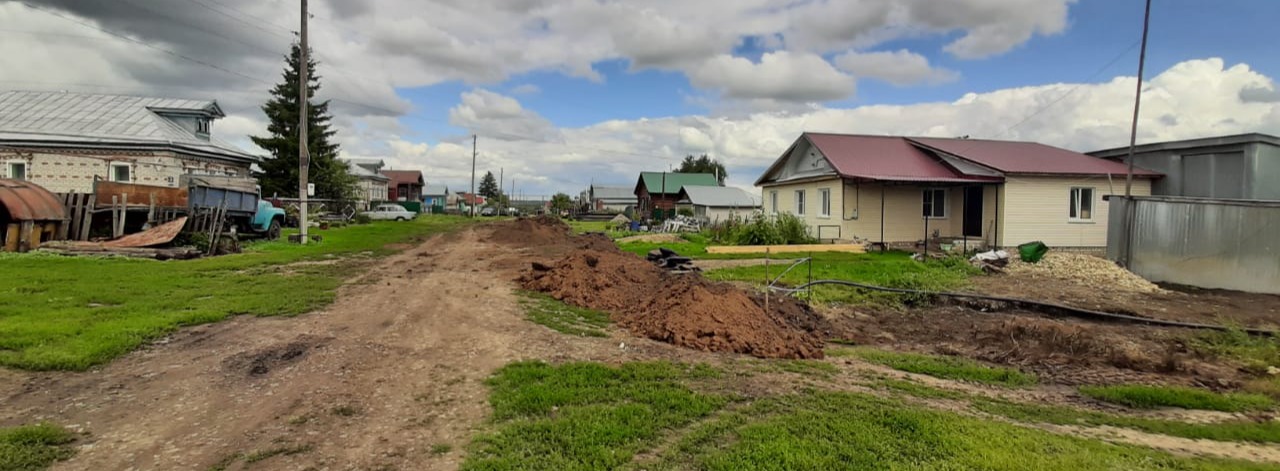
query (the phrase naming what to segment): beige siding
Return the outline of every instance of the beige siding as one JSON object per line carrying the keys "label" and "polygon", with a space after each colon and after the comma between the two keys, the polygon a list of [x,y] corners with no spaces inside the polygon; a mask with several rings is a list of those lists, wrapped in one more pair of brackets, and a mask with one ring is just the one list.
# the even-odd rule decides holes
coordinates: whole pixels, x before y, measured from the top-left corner
{"label": "beige siding", "polygon": [[244,176],[248,174],[248,165],[238,166],[180,158],[169,152],[113,154],[65,152],[31,151],[16,152],[11,150],[0,150],[0,161],[27,161],[27,179],[53,192],[74,192],[87,193],[92,191],[94,178],[109,179],[112,164],[124,164],[130,167],[131,183],[160,186],[177,187],[180,176],[188,174],[203,175],[237,175]]}
{"label": "beige siding", "polygon": [[[783,213],[796,214],[810,227],[810,234],[824,239],[849,238],[841,226],[841,214],[844,209],[841,200],[841,180],[836,178],[825,180],[795,184],[787,184],[765,187],[763,191],[763,204],[762,209],[766,214]],[[830,215],[821,215],[821,206],[820,191],[824,189],[830,191]],[[803,215],[797,213],[797,191],[805,191],[805,206]],[[777,209],[771,206],[771,196],[772,191],[777,191]]]}
{"label": "beige siding", "polygon": [[[1007,178],[1001,205],[1001,225],[1003,230],[999,245],[1007,247],[1038,240],[1052,247],[1105,247],[1108,216],[1108,203],[1103,200],[1103,196],[1109,194],[1123,194],[1124,186],[1123,177],[1110,180],[1106,177],[1042,177],[1012,176]],[[1070,201],[1070,192],[1073,187],[1093,188],[1093,217],[1088,221],[1073,221],[1069,219]],[[1150,195],[1150,181],[1143,179],[1134,181],[1133,195]]]}

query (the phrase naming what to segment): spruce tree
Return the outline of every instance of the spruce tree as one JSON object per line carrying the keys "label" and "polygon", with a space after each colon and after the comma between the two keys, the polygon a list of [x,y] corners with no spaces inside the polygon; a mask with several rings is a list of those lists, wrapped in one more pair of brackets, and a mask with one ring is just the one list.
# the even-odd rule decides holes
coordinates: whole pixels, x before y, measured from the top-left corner
{"label": "spruce tree", "polygon": [[[261,107],[271,122],[268,127],[269,135],[264,137],[251,136],[252,142],[272,155],[260,164],[264,173],[258,180],[265,196],[297,197],[299,191],[298,172],[299,135],[298,131],[300,48],[295,42],[287,59],[282,81],[271,90],[272,99]],[[348,200],[355,197],[357,189],[357,178],[351,175],[345,162],[338,159],[338,146],[330,141],[334,135],[328,108],[329,102],[314,103],[313,98],[320,87],[315,60],[309,60],[308,107],[308,148],[310,159],[308,182],[316,184],[315,198]]]}
{"label": "spruce tree", "polygon": [[491,172],[486,172],[480,183],[478,193],[488,199],[493,199],[498,197],[501,192],[495,177]]}

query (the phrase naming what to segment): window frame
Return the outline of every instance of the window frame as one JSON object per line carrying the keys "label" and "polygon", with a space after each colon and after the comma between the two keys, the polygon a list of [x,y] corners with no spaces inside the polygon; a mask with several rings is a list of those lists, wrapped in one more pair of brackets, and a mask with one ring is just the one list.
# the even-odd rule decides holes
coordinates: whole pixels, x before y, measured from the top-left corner
{"label": "window frame", "polygon": [[[113,162],[109,164],[109,177],[108,181],[126,183],[131,183],[135,181],[133,169],[133,165],[129,163],[117,162]],[[122,168],[126,169],[128,178],[130,179],[122,181],[118,177],[117,169]]]}
{"label": "window frame", "polygon": [[[927,188],[922,191],[922,198],[921,202],[922,206],[922,219],[948,219],[949,215],[949,208],[947,203],[949,198],[949,192],[947,188]],[[924,200],[932,194],[936,195],[937,192],[941,192],[941,210],[942,216],[937,216],[931,215],[937,212],[932,210],[937,208],[936,201],[927,202]],[[923,213],[925,204],[929,204],[931,214],[927,216]]]}
{"label": "window frame", "polygon": [[822,218],[830,218],[831,214],[831,203],[830,188],[818,188],[819,196],[819,211],[818,216]]}
{"label": "window frame", "polygon": [[771,210],[774,215],[778,214],[778,190],[771,190],[770,193]]}
{"label": "window frame", "polygon": [[196,130],[197,134],[210,135],[211,120],[204,118],[197,118],[196,121]]}
{"label": "window frame", "polygon": [[[25,181],[30,181],[30,162],[23,160],[9,160],[5,162],[5,174],[6,178]],[[21,179],[15,178],[14,175],[13,168],[20,165],[22,168],[23,175]]]}
{"label": "window frame", "polygon": [[[1068,222],[1075,223],[1094,223],[1095,219],[1096,205],[1096,187],[1080,187],[1072,186],[1069,190]],[[1080,217],[1083,212],[1080,203],[1088,201],[1088,217]],[[1089,199],[1083,198],[1083,194],[1086,189],[1089,193]]]}
{"label": "window frame", "polygon": [[806,206],[806,190],[802,189],[797,189],[794,194],[795,195],[794,204],[795,214],[801,216],[805,216]]}

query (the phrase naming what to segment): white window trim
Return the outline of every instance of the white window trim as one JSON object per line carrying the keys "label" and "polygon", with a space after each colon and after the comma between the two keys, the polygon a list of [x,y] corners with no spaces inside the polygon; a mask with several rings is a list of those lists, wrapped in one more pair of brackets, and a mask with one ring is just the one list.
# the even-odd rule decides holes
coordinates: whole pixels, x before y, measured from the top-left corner
{"label": "white window trim", "polygon": [[127,168],[129,173],[129,180],[121,183],[131,183],[136,180],[134,165],[122,162],[113,162],[109,164],[109,170],[108,181],[119,182],[116,178],[116,168],[121,167]]}
{"label": "white window trim", "polygon": [[31,164],[29,161],[20,159],[6,160],[4,163],[5,178],[14,178],[12,171],[12,166],[20,164],[24,167],[24,171],[23,180],[28,182],[31,178],[30,174],[31,168]]}
{"label": "white window trim", "polygon": [[[1070,200],[1068,210],[1068,222],[1072,223],[1091,224],[1096,222],[1094,216],[1097,210],[1097,200],[1096,196],[1097,192],[1096,188],[1092,187],[1071,187],[1069,190],[1069,196]],[[1078,217],[1081,212],[1079,203],[1083,200],[1076,196],[1078,190],[1090,190],[1090,196],[1089,200],[1090,204],[1090,217],[1086,218]],[[1071,217],[1071,205],[1076,207],[1077,217]]]}
{"label": "white window trim", "polygon": [[[932,216],[927,217],[930,220],[945,220],[949,218],[950,214],[949,202],[950,194],[948,188],[927,188],[922,192],[921,207],[923,212],[924,195],[928,192],[939,191],[943,192],[942,203],[942,211],[943,215],[938,217]],[[926,218],[922,213],[922,219]]]}
{"label": "white window trim", "polygon": [[778,210],[778,194],[777,190],[770,190],[770,198],[771,208],[772,214],[777,215],[779,211]]}
{"label": "white window trim", "polygon": [[829,219],[831,215],[831,203],[830,188],[821,188],[818,190],[819,196],[819,207],[818,218]]}
{"label": "white window trim", "polygon": [[807,204],[806,190],[801,189],[794,191],[794,207],[796,215],[804,216],[806,214]]}

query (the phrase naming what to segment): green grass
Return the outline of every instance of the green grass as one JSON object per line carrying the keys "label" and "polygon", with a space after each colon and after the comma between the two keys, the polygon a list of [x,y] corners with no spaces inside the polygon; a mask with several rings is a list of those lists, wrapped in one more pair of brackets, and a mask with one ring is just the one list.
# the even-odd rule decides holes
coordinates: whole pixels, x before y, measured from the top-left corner
{"label": "green grass", "polygon": [[1266,336],[1252,336],[1241,330],[1233,330],[1224,332],[1204,332],[1188,344],[1191,348],[1203,354],[1227,358],[1241,362],[1247,370],[1260,375],[1267,374],[1268,367],[1280,367],[1280,339]]}
{"label": "green grass", "polygon": [[946,379],[968,381],[1006,387],[1023,387],[1037,383],[1037,376],[1011,368],[990,366],[966,358],[893,352],[861,347],[847,348],[855,356],[867,361],[887,366],[894,369]]}
{"label": "green grass", "polygon": [[462,470],[589,470],[612,469],[631,461],[635,453],[652,447],[664,431],[686,425],[719,409],[729,402],[729,398],[721,395],[696,392],[685,385],[685,381],[718,376],[717,371],[704,366],[693,367],[669,363],[630,363],[615,367],[586,363],[572,363],[556,366],[538,362],[520,362],[501,368],[488,382],[492,390],[493,430],[475,438]]}
{"label": "green grass", "polygon": [[[359,269],[358,261],[395,252],[387,244],[407,242],[458,227],[468,221],[463,217],[431,216],[408,222],[386,222],[313,232],[324,237],[323,242],[303,246],[280,241],[249,244],[246,253],[187,261],[161,261],[94,257],[62,257],[36,253],[0,256],[0,279],[6,280],[0,288],[0,365],[33,370],[82,370],[111,360],[180,327],[219,321],[237,313],[261,316],[294,315],[314,310],[330,303],[343,280]],[[295,262],[335,260],[341,263],[294,266],[283,269],[279,266]]]}
{"label": "green grass", "polygon": [[[918,262],[911,260],[906,252],[869,253],[859,254],[826,252],[813,254],[812,275],[813,280],[831,279],[857,282],[885,287],[933,291],[954,290],[966,286],[969,277],[978,273],[973,267],[962,261],[949,260]],[[814,287],[814,301],[834,303],[888,303],[915,302],[924,299],[920,296],[899,294],[828,285]],[[724,281],[741,281],[764,285],[765,266],[751,266],[714,270],[705,273],[708,278]],[[780,283],[796,287],[809,281],[809,266],[800,266],[783,276]],[[781,264],[769,267],[769,281],[776,277],[786,267]]]}
{"label": "green grass", "polygon": [[1166,420],[1108,414],[1067,407],[1017,403],[991,399],[975,399],[971,405],[977,410],[1027,423],[1046,423],[1062,425],[1109,426],[1134,429],[1150,433],[1193,439],[1203,439],[1228,442],[1233,441],[1243,441],[1263,443],[1280,443],[1280,421],[1235,421],[1212,423],[1188,423]]}
{"label": "green grass", "polygon": [[1195,388],[1174,386],[1115,385],[1113,386],[1087,386],[1079,388],[1080,394],[1102,401],[1140,409],[1152,409],[1164,407],[1231,412],[1257,411],[1271,409],[1276,404],[1269,398],[1260,394],[1237,393],[1228,393],[1224,394]]}
{"label": "green grass", "polygon": [[74,454],[74,450],[68,446],[76,439],[72,433],[60,427],[49,424],[39,424],[5,428],[0,428],[0,470],[9,471],[42,470],[55,462],[69,458]]}
{"label": "green grass", "polygon": [[896,470],[1084,470],[1088,469],[1137,470],[1249,470],[1273,469],[1268,465],[1223,460],[1179,457],[1137,446],[1109,444],[1099,441],[1065,436],[1034,429],[915,406],[862,394],[830,392],[814,392],[800,395],[765,398],[739,410],[723,413],[692,428],[673,447],[651,463],[639,463],[634,469],[765,470],[850,470],[873,469]]}
{"label": "green grass", "polygon": [[562,333],[579,336],[606,337],[607,333],[603,329],[607,327],[610,323],[609,315],[599,311],[571,306],[542,293],[527,291],[519,291],[521,298],[520,303],[524,309],[527,317],[530,321],[545,326]]}
{"label": "green grass", "polygon": [[959,392],[940,389],[924,385],[913,381],[889,378],[877,381],[871,386],[877,389],[903,393],[915,397],[926,399],[942,399],[957,400],[969,398],[967,394]]}
{"label": "green grass", "polygon": [[433,444],[430,449],[430,453],[433,455],[441,455],[448,454],[453,449],[452,445],[448,444]]}

